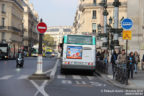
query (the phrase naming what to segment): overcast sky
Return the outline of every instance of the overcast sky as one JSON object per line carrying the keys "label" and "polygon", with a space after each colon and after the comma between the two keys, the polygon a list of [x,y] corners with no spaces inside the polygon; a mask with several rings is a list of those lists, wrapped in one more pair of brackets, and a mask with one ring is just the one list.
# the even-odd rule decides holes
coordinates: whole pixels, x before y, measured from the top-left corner
{"label": "overcast sky", "polygon": [[37,11],[40,18],[43,18],[43,21],[47,23],[48,26],[68,26],[73,24],[74,19],[76,11],[78,4],[78,0],[30,0],[31,3],[33,3],[35,11],[36,10]]}

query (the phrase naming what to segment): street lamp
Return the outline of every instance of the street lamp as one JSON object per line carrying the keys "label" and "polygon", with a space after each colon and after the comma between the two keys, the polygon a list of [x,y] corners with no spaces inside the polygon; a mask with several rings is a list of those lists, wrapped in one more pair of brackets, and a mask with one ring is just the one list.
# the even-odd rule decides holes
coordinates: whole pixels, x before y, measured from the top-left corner
{"label": "street lamp", "polygon": [[97,36],[98,40],[100,40],[101,29],[101,25],[99,23],[97,27],[98,31],[98,35]]}
{"label": "street lamp", "polygon": [[107,40],[107,27],[106,29],[107,23],[107,14],[108,16],[107,7],[107,0],[102,0],[100,4],[102,6],[104,10],[103,9],[104,22],[104,32],[102,37],[103,39],[103,48],[106,49],[107,49],[108,45]]}
{"label": "street lamp", "polygon": [[115,46],[119,46],[118,36],[119,32],[118,27],[119,21],[118,23],[119,19],[118,20],[119,16],[119,6],[122,4],[118,1],[120,0],[114,0],[113,4],[114,8],[114,30],[115,28],[114,33],[114,44]]}
{"label": "street lamp", "polygon": [[103,27],[99,24],[98,23],[97,30],[98,28],[97,39],[97,45],[99,49],[101,46],[100,42],[101,43],[102,42],[101,39],[101,27]]}
{"label": "street lamp", "polygon": [[99,32],[101,29],[101,25],[99,23],[97,27],[98,29]]}
{"label": "street lamp", "polygon": [[112,23],[112,17],[110,17],[109,20],[109,25],[113,24]]}

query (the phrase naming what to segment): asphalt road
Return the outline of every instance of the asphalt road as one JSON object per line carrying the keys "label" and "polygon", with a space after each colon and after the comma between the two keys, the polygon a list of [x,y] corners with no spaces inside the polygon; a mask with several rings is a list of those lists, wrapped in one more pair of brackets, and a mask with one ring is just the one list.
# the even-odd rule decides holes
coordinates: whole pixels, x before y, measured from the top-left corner
{"label": "asphalt road", "polygon": [[[103,78],[102,78],[96,74],[93,76],[86,71],[69,71],[64,74],[61,74],[60,71],[60,62],[59,62],[57,67],[57,71],[54,79],[45,87],[45,91],[47,92],[47,96],[143,96],[143,91],[141,90],[137,90],[140,91],[142,92],[135,92],[136,90],[134,90],[122,89],[114,86],[110,83],[107,81],[103,80]],[[42,96],[42,94],[40,95]]]}
{"label": "asphalt road", "polygon": [[132,90],[121,89],[114,86],[110,83],[104,80],[100,77],[95,74],[94,76],[90,75],[88,72],[84,71],[70,71],[65,73],[67,74],[61,74],[60,71],[60,59],[54,58],[44,58],[43,61],[43,69],[47,74],[51,76],[51,79],[49,80],[30,80],[26,78],[28,77],[36,71],[36,67],[37,59],[36,57],[26,57],[25,60],[24,68],[20,69],[17,69],[16,66],[16,61],[12,60],[6,61],[0,61],[0,96],[143,96],[141,95],[135,94],[138,92],[135,92]]}
{"label": "asphalt road", "polygon": [[[36,82],[37,85],[42,83],[44,81],[40,81],[28,80],[28,77],[32,74],[36,72],[37,57],[26,57],[24,60],[24,68],[20,69],[16,68],[16,61],[14,60],[6,60],[8,61],[2,60],[0,62],[0,96],[34,96],[34,95],[37,91],[37,89],[32,82]],[[56,58],[43,58],[43,68],[44,72],[50,72],[49,70],[53,68],[55,64],[56,60]]]}

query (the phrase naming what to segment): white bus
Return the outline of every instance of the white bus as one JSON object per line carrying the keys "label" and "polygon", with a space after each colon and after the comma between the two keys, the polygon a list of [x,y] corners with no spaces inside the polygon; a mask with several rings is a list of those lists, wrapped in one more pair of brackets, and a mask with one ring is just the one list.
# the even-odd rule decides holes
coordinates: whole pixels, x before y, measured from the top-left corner
{"label": "white bus", "polygon": [[67,69],[75,69],[90,70],[88,71],[94,72],[96,65],[96,59],[95,55],[96,47],[96,41],[95,36],[79,35],[65,35],[63,39],[63,46],[62,50],[63,52],[62,57],[61,70],[62,74],[64,70]]}

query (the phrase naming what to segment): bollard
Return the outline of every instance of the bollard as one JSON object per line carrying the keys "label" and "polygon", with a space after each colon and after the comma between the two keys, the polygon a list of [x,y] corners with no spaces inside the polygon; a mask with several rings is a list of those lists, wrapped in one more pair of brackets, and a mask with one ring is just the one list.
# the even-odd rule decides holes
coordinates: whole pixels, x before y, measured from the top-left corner
{"label": "bollard", "polygon": [[38,57],[37,64],[37,68],[36,73],[31,75],[29,78],[31,80],[45,80],[50,79],[50,77],[43,73],[43,67],[42,69],[43,65],[43,61],[42,57],[43,59],[42,54],[39,54]]}
{"label": "bollard", "polygon": [[43,74],[43,72],[42,69],[43,71],[42,66],[43,62],[42,59],[42,55],[38,55],[37,65],[37,69],[36,74]]}

